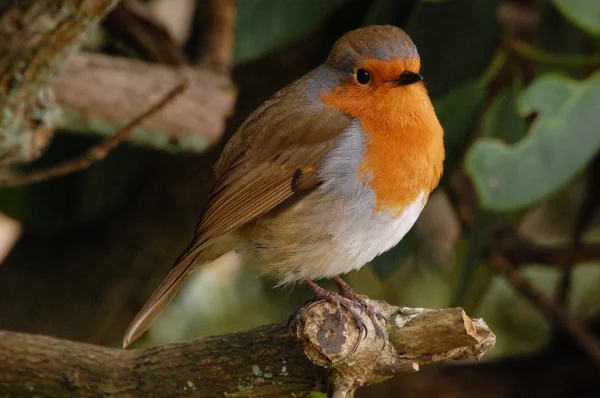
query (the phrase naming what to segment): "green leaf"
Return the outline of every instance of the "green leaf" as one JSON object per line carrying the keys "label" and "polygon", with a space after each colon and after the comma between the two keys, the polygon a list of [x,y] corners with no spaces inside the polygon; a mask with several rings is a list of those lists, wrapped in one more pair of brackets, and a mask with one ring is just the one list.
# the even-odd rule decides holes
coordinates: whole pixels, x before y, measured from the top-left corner
{"label": "green leaf", "polygon": [[579,27],[594,35],[600,35],[600,1],[596,0],[552,0],[553,4],[570,20]]}
{"label": "green leaf", "polygon": [[444,130],[444,137],[446,153],[446,157],[444,167],[444,180],[458,164],[463,154],[482,109],[485,96],[485,90],[482,86],[479,80],[473,80],[464,84],[443,97],[434,101],[434,106],[439,120]]}
{"label": "green leaf", "polygon": [[585,81],[580,82],[557,75],[545,75],[535,80],[525,91],[520,99],[520,113],[524,115],[539,112],[538,118],[532,125],[528,135],[517,143],[510,146],[496,140],[482,137],[468,151],[465,161],[466,172],[473,178],[482,205],[485,209],[506,211],[513,210],[532,204],[550,195],[562,187],[589,163],[600,148],[600,73],[596,73]]}
{"label": "green leaf", "polygon": [[481,136],[500,139],[508,144],[512,144],[523,138],[527,130],[525,120],[518,114],[517,104],[520,87],[516,84],[502,89],[488,109],[482,122]]}
{"label": "green leaf", "polygon": [[332,11],[342,4],[346,0],[300,0],[292,1],[270,0],[239,0],[236,30],[235,63],[240,63],[252,60],[263,56],[272,51],[296,40],[315,29]]}
{"label": "green leaf", "polygon": [[449,0],[441,2],[419,2],[415,8],[407,25],[406,29],[416,45],[419,51],[422,67],[422,72],[429,91],[434,98],[438,96],[447,94],[451,89],[479,76],[490,63],[497,43],[498,35],[497,12],[497,0],[476,1],[470,0]]}

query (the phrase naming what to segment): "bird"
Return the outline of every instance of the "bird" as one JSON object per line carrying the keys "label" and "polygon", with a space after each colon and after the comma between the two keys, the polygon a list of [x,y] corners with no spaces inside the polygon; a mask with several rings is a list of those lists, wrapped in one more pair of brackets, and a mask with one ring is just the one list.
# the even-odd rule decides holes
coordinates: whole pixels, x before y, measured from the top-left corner
{"label": "bird", "polygon": [[[169,274],[136,316],[124,335],[122,346],[126,347],[141,337],[175,296],[190,272],[232,251],[237,252],[244,263],[254,267],[262,275],[277,282],[278,286],[302,283],[312,290],[316,299],[329,301],[354,311],[366,311],[378,334],[382,334],[380,314],[360,296],[342,279],[341,275],[360,268],[396,245],[412,227],[441,178],[445,154],[442,127],[436,115],[420,71],[420,59],[415,45],[402,28],[389,25],[375,25],[349,31],[336,41],[325,62],[276,93],[251,113],[227,143],[215,166],[216,180],[195,230],[192,241],[177,259]],[[314,282],[325,278],[334,280],[340,292],[329,292]]]}

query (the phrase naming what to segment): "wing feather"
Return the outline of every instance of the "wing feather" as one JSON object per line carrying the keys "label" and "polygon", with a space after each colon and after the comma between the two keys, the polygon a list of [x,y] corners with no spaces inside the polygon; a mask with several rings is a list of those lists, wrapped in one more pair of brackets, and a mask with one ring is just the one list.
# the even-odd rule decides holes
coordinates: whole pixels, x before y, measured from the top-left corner
{"label": "wing feather", "polygon": [[217,180],[204,212],[197,225],[194,238],[188,247],[179,257],[170,273],[138,314],[125,334],[124,346],[129,345],[144,333],[173,298],[188,274],[196,265],[197,260],[206,249],[228,234],[285,205],[290,205],[312,191],[320,183],[317,172],[321,159],[336,143],[338,138],[351,122],[350,116],[307,99],[299,99],[295,94],[302,84],[308,84],[306,77],[282,90],[256,110],[239,129],[226,146],[216,166]]}

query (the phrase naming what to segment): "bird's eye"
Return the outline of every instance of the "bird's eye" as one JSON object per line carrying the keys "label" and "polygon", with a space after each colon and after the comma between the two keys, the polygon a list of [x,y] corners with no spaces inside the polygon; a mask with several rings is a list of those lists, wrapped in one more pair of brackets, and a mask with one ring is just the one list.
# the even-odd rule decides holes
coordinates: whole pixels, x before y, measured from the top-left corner
{"label": "bird's eye", "polygon": [[358,83],[364,85],[369,83],[371,79],[369,72],[363,69],[358,69],[356,72],[356,79]]}

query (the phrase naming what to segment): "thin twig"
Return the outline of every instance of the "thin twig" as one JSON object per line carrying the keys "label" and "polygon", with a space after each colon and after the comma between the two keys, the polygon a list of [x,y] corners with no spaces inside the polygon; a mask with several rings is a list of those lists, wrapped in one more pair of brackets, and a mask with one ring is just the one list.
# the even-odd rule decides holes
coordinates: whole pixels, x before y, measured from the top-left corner
{"label": "thin twig", "polygon": [[502,256],[498,254],[492,254],[489,259],[489,264],[491,268],[505,276],[507,280],[515,289],[541,309],[546,316],[552,320],[570,335],[572,338],[589,357],[600,371],[600,346],[590,331],[581,323],[567,312],[565,308],[559,305],[548,295],[534,287],[515,266]]}
{"label": "thin twig", "polygon": [[540,64],[552,66],[572,68],[592,68],[600,66],[600,54],[597,53],[588,55],[575,54],[571,55],[558,54],[548,52],[542,49],[527,43],[525,41],[518,39],[511,39],[506,41],[506,46],[515,54],[521,58],[527,60]]}
{"label": "thin twig", "polygon": [[[512,226],[502,225],[494,228],[491,241],[486,244],[484,251],[493,251],[499,253],[517,267],[523,265],[534,264],[546,265],[561,268],[571,260],[575,264],[600,259],[600,244],[582,242],[574,249],[571,244],[561,245],[545,245],[537,243],[523,236]],[[462,230],[468,233],[474,228],[475,212],[475,200],[471,183],[462,174],[455,176],[446,189],[447,194],[459,220]]]}
{"label": "thin twig", "polygon": [[542,245],[534,242],[522,236],[512,227],[506,227],[496,230],[494,241],[490,244],[490,248],[499,253],[517,267],[533,263],[544,265],[550,265],[559,268],[563,268],[567,263],[571,261],[575,264],[600,259],[600,244],[588,243],[580,243],[575,249],[571,244],[561,245]]}
{"label": "thin twig", "polygon": [[140,124],[143,120],[157,112],[184,91],[187,86],[187,81],[182,81],[176,87],[172,89],[159,101],[150,107],[145,111],[133,119],[113,135],[98,145],[93,147],[80,157],[63,162],[51,168],[32,172],[28,174],[10,176],[0,180],[0,188],[15,187],[37,182],[61,176],[84,169],[97,161],[104,159],[109,153],[112,150],[125,140],[134,128]]}
{"label": "thin twig", "polygon": [[582,242],[581,242],[583,235],[590,225],[595,215],[600,207],[600,188],[597,183],[600,176],[600,155],[597,155],[589,168],[589,174],[587,175],[586,188],[583,201],[579,210],[575,223],[571,238],[571,250],[564,263],[562,276],[556,299],[561,305],[567,305],[569,298],[569,294],[572,283],[572,270],[576,261],[576,253],[581,250]]}
{"label": "thin twig", "polygon": [[583,228],[580,228],[581,224],[582,216],[581,213],[578,218],[578,222],[574,232],[572,235],[568,250],[565,259],[562,263],[562,273],[555,299],[558,305],[565,307],[568,307],[570,294],[572,283],[572,272],[576,262],[576,253],[581,249],[581,237],[583,233]]}

